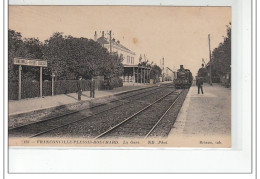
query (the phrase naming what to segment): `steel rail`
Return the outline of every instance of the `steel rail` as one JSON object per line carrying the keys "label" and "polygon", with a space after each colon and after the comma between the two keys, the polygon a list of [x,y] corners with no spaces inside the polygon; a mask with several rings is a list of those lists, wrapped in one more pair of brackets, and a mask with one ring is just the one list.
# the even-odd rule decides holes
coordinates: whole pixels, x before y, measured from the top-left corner
{"label": "steel rail", "polygon": [[[79,110],[69,112],[64,114],[52,116],[40,121],[34,122],[27,124],[22,125],[12,128],[8,129],[8,131],[16,130],[17,129],[31,125],[36,124],[38,124],[55,119],[66,116],[73,114],[78,113],[85,110],[91,109],[102,106],[119,101],[124,100],[128,98],[130,98],[134,96],[135,96],[148,92],[155,90],[156,90],[163,87],[167,87],[169,85],[164,85],[166,86],[161,86],[154,89],[155,88],[151,87],[152,89],[147,90],[143,89],[144,90],[146,90],[142,92],[137,94],[131,95],[118,99],[113,100],[108,102],[109,103],[103,103],[93,106]],[[138,89],[137,91],[142,90],[142,89]]]}
{"label": "steel rail", "polygon": [[173,92],[170,92],[165,95],[152,103],[148,105],[142,109],[135,113],[129,117],[125,119],[116,125],[107,130],[94,138],[94,140],[95,140],[103,136],[109,132],[113,130],[127,121],[131,119],[142,112],[150,107],[159,101],[160,101],[174,92],[176,91],[171,91]]}
{"label": "steel rail", "polygon": [[144,138],[145,139],[153,132],[156,127],[165,116],[168,112],[173,106],[177,101],[182,93],[183,93],[184,90],[180,92],[174,101],[171,105],[166,111],[160,118],[157,122],[153,127],[147,134]]}
{"label": "steel rail", "polygon": [[[64,127],[77,122],[81,121],[86,119],[100,114],[107,111],[118,107],[131,102],[132,101],[126,101],[128,102],[123,102],[123,104],[117,105],[108,109],[106,109],[102,111],[96,113],[85,117],[79,119],[68,123],[63,125],[58,126],[44,131],[40,132],[30,136],[28,137],[31,138],[36,137],[47,133],[54,130]],[[154,92],[149,94],[141,97],[137,99],[140,99],[153,94],[157,92],[157,91]],[[157,88],[158,89],[153,89],[155,90],[159,89]]]}

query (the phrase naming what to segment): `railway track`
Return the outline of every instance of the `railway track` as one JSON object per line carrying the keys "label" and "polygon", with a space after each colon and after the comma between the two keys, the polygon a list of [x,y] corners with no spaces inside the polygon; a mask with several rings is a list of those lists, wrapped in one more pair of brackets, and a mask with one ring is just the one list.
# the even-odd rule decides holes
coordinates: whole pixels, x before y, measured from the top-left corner
{"label": "railway track", "polygon": [[[152,133],[154,137],[155,136],[159,136],[157,134],[153,134],[160,123],[164,120],[165,117],[177,102],[181,95],[186,95],[182,93],[184,93],[188,91],[186,90],[177,90],[177,92],[175,91],[170,92],[165,95],[137,112],[114,126],[110,128],[106,131],[95,137],[95,139],[110,138],[131,137],[135,137],[148,138]],[[159,115],[158,113],[153,116],[151,115],[155,110],[159,108],[160,105],[162,109],[164,108],[167,110],[161,110],[161,112]]]}
{"label": "railway track", "polygon": [[[44,120],[38,122],[29,124],[12,129],[9,130],[9,136],[17,136],[36,137],[67,126],[90,118],[96,116],[97,116],[108,111],[129,103],[136,100],[141,99],[154,94],[167,88],[169,86],[165,85],[167,86],[163,86],[154,88],[148,90],[144,90],[129,94],[118,99],[113,100],[108,103],[104,104],[99,104],[90,108],[82,110],[69,112],[65,114],[48,118]],[[93,109],[93,111],[89,111],[89,109]],[[126,99],[130,99],[129,98],[131,99],[127,101]],[[118,104],[115,103],[118,102]],[[102,108],[104,109],[99,109]]]}
{"label": "railway track", "polygon": [[[10,131],[16,129],[20,128],[33,124],[39,123],[50,120],[65,116],[66,116],[77,113],[83,111],[87,109],[91,109],[100,107],[106,105],[110,103],[112,103],[124,100],[128,98],[134,97],[134,96],[138,95],[151,91],[161,88],[163,88],[169,86],[169,84],[165,84],[163,85],[158,87],[156,86],[143,89],[138,89],[134,91],[129,92],[125,92],[118,95],[116,96],[120,96],[122,95],[124,97],[121,97],[114,99],[108,101],[104,103],[97,103],[88,107],[86,107],[83,109],[78,110],[74,110],[60,114],[53,115],[49,116],[43,120],[37,121],[38,122],[34,122],[27,124],[21,125],[14,127],[9,128]],[[126,94],[128,95],[125,95]]]}

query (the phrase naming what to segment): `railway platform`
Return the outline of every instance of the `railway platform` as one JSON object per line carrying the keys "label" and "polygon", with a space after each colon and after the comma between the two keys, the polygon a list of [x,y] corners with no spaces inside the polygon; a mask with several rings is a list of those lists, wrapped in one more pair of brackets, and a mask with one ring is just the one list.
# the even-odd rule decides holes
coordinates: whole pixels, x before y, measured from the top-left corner
{"label": "railway platform", "polygon": [[[23,99],[19,101],[12,100],[8,101],[8,115],[13,117],[17,115],[30,113],[39,111],[50,110],[53,108],[61,107],[62,106],[64,107],[76,104],[82,102],[90,101],[92,100],[99,99],[111,96],[129,91],[135,90],[143,88],[147,88],[152,86],[154,85],[146,84],[140,84],[138,85],[125,85],[122,87],[116,88],[112,90],[95,90],[95,99],[91,98],[90,97],[90,92],[88,91],[84,91],[81,98],[82,100],[79,102],[77,98],[77,92],[73,93],[57,95],[53,96],[45,96],[41,98],[40,97],[34,98]],[[161,83],[156,84],[157,85]]]}
{"label": "railway platform", "polygon": [[202,138],[215,136],[217,137],[221,136],[226,139],[230,139],[231,133],[231,89],[223,87],[219,84],[214,84],[211,86],[207,84],[204,84],[203,87],[204,94],[198,94],[197,86],[191,86],[189,91],[184,102],[173,127],[168,137],[184,136],[193,139],[197,138],[195,137]]}

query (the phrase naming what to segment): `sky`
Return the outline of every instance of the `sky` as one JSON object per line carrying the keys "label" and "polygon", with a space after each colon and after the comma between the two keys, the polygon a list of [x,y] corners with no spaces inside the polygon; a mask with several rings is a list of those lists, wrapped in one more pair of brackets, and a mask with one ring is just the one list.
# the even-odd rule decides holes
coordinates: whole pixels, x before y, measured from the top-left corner
{"label": "sky", "polygon": [[9,28],[21,33],[24,38],[38,38],[42,42],[52,36],[54,32],[63,32],[64,35],[71,35],[74,37],[83,37],[93,39],[95,31],[101,36],[101,31],[107,32],[112,29],[112,37],[121,42],[126,47],[136,53],[135,61],[137,64],[140,54],[145,55],[151,61],[160,66],[160,59],[164,58],[165,62],[165,66],[174,70],[178,69],[180,65],[184,65],[184,68],[190,69],[193,74],[196,74],[202,63],[202,57],[207,63],[209,60],[209,49],[208,34],[210,34],[210,41],[211,51],[221,43],[226,35],[226,27],[231,21],[231,7],[188,7],[154,6],[9,6]]}

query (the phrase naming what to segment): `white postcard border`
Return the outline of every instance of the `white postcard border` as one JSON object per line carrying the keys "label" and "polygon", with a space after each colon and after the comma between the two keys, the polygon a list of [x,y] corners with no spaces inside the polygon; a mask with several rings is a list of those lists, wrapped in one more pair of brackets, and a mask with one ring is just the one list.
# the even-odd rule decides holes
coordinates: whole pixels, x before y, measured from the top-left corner
{"label": "white postcard border", "polygon": [[[234,77],[232,83],[232,130],[232,135],[236,136],[232,141],[232,149],[148,149],[135,149],[127,150],[129,149],[93,148],[84,148],[69,150],[72,148],[56,148],[58,149],[48,148],[43,149],[37,148],[22,148],[12,147],[9,151],[9,162],[7,156],[5,161],[8,164],[12,164],[9,168],[9,172],[28,173],[53,173],[104,173],[155,173],[153,172],[163,173],[251,173],[251,99],[249,97],[251,93],[251,48],[251,20],[250,1],[245,1],[241,0],[237,1],[223,1],[225,0],[215,1],[169,1],[164,0],[159,4],[164,5],[172,5],[197,6],[201,5],[216,6],[223,6],[232,5],[232,76]],[[117,1],[98,1],[96,3],[85,1],[82,5],[87,2],[87,4],[96,5],[104,4],[131,5],[159,5],[158,1],[124,1],[124,3]],[[8,101],[5,95],[5,151],[6,157],[8,153],[7,133],[7,111]],[[27,1],[10,0],[11,4],[21,3],[30,4],[43,4],[43,1]],[[60,1],[44,1],[47,4],[52,3],[56,4],[62,2]],[[5,92],[7,92],[7,80],[5,80]],[[5,60],[7,59],[7,48],[5,48]],[[66,1],[62,1],[63,5],[72,2]],[[78,4],[83,1],[73,1],[73,3]],[[5,36],[5,47],[7,47],[7,39]],[[5,68],[7,70],[7,61],[5,61]],[[76,161],[80,165],[72,165]],[[8,72],[5,69],[5,78]],[[35,159],[39,159],[37,165]],[[7,14],[5,11],[5,20]],[[242,138],[242,142],[238,139]],[[237,99],[238,96],[242,96]]]}

